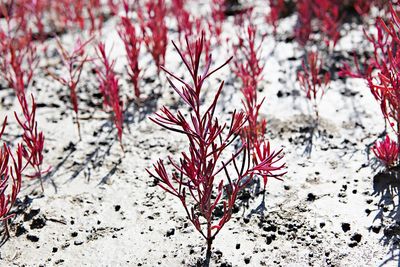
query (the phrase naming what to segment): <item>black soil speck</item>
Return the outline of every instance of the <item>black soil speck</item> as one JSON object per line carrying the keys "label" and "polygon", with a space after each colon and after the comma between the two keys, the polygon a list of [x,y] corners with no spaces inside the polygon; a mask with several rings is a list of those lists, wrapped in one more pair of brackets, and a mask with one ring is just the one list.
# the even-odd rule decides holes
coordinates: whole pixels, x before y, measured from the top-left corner
{"label": "black soil speck", "polygon": [[175,234],[175,230],[176,229],[172,228],[168,230],[166,234],[166,238],[167,237],[171,236]]}
{"label": "black soil speck", "polygon": [[38,237],[34,235],[27,235],[27,239],[33,242],[38,242],[39,241],[39,237]]}
{"label": "black soil speck", "polygon": [[381,228],[381,226],[374,226],[370,228],[372,229],[371,230],[375,233],[379,233]]}
{"label": "black soil speck", "polygon": [[16,234],[15,234],[17,237],[22,235],[23,234],[27,232],[27,231],[23,225],[18,225],[16,230]]}
{"label": "black soil speck", "polygon": [[43,228],[46,224],[46,221],[42,218],[36,218],[38,219],[34,219],[30,225],[30,229],[39,229]]}
{"label": "black soil speck", "polygon": [[358,243],[361,241],[362,237],[362,235],[357,233],[355,233],[351,238],[350,240],[352,241],[356,241]]}
{"label": "black soil speck", "polygon": [[30,213],[25,213],[24,216],[23,220],[25,221],[29,221],[30,220],[40,212],[40,209],[32,209],[28,212]]}
{"label": "black soil speck", "polygon": [[350,229],[350,224],[348,223],[342,223],[341,228],[342,226],[342,230],[345,232],[348,232],[351,228]]}
{"label": "black soil speck", "polygon": [[310,201],[311,202],[316,200],[316,196],[312,193],[309,193],[307,196],[307,201]]}

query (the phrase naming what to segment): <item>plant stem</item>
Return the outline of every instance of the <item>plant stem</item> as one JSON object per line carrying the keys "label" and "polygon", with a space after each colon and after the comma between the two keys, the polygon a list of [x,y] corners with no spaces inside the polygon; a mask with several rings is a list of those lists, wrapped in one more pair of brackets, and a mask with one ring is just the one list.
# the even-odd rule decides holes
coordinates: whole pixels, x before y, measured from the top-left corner
{"label": "plant stem", "polygon": [[39,173],[39,178],[42,191],[43,194],[44,192],[44,190],[43,181],[40,168],[38,169]]}
{"label": "plant stem", "polygon": [[82,141],[81,133],[81,129],[79,119],[77,112],[76,114],[75,119],[78,131],[79,139],[79,141]]}
{"label": "plant stem", "polygon": [[207,240],[207,246],[206,257],[204,262],[203,267],[208,267],[210,266],[211,254],[212,242],[212,238],[208,239]]}

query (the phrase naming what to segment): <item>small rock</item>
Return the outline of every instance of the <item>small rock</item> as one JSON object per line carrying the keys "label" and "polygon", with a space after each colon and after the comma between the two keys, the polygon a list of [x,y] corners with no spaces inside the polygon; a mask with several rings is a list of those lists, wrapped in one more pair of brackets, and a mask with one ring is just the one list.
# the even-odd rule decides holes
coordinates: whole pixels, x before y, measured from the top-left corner
{"label": "small rock", "polygon": [[348,223],[342,223],[341,227],[342,227],[343,232],[348,232],[351,228],[350,229],[350,224]]}
{"label": "small rock", "polygon": [[171,236],[175,234],[175,230],[176,229],[172,228],[168,230],[166,234],[166,238],[167,237]]}

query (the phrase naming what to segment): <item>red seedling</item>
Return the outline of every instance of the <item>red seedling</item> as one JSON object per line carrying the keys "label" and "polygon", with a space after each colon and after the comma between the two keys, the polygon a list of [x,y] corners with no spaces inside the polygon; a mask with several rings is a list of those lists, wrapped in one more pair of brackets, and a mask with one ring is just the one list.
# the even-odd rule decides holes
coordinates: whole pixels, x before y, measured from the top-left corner
{"label": "red seedling", "polygon": [[42,176],[50,170],[50,167],[44,171],[42,170],[43,160],[44,138],[45,139],[43,132],[39,132],[38,130],[36,118],[36,104],[34,100],[33,95],[31,95],[32,106],[33,107],[29,108],[25,95],[19,95],[18,98],[23,115],[23,119],[19,118],[16,112],[14,112],[15,117],[18,123],[23,130],[22,139],[23,139],[22,154],[25,159],[28,163],[34,170],[34,174],[27,175],[27,177],[32,178],[37,178],[39,179],[42,191],[44,191]]}
{"label": "red seedling", "polygon": [[[270,155],[270,143],[265,141],[266,125],[267,123],[265,119],[260,119],[259,116],[260,109],[265,99],[258,101],[258,93],[257,91],[259,83],[262,79],[262,73],[265,65],[261,63],[261,50],[263,39],[258,44],[256,43],[257,27],[253,25],[249,25],[246,30],[238,35],[239,42],[238,46],[234,48],[235,54],[241,57],[234,60],[234,72],[240,79],[242,83],[241,91],[244,98],[242,101],[247,118],[247,125],[243,128],[242,137],[247,141],[253,159],[253,163],[257,164],[260,162],[258,158],[265,158],[266,155]],[[262,176],[264,183],[264,189],[266,186],[269,174]],[[279,155],[282,151],[282,150],[277,153]]]}
{"label": "red seedling", "polygon": [[132,83],[134,87],[134,92],[137,99],[140,95],[139,78],[141,70],[139,66],[139,59],[142,39],[135,27],[134,23],[130,19],[127,14],[128,8],[128,3],[124,0],[124,4],[127,8],[125,16],[121,17],[121,22],[119,26],[118,31],[119,35],[123,42],[127,56],[128,64],[128,74]]}
{"label": "red seedling", "polygon": [[140,24],[143,34],[143,40],[145,44],[148,51],[150,52],[157,67],[158,75],[160,72],[160,67],[165,64],[165,59],[166,51],[168,43],[168,29],[166,25],[167,8],[166,7],[165,0],[148,0],[145,5],[144,10],[140,9],[138,11],[138,16]]}
{"label": "red seedling", "polygon": [[311,37],[315,37],[312,31],[317,29],[322,35],[327,46],[333,48],[336,44],[340,37],[341,18],[339,12],[342,3],[335,0],[299,0],[297,3],[297,7],[298,21],[295,28],[295,36],[300,45],[305,46]]}
{"label": "red seedling", "polygon": [[98,66],[96,71],[100,83],[99,88],[100,91],[103,96],[103,105],[105,109],[111,108],[113,111],[114,123],[117,129],[118,133],[118,137],[120,144],[122,150],[124,151],[122,142],[123,124],[123,103],[119,95],[119,90],[118,79],[113,69],[115,62],[114,60],[110,62],[106,54],[105,49],[105,43],[99,43],[96,51],[101,64],[102,65]]}
{"label": "red seedling", "polygon": [[238,36],[239,43],[234,49],[235,54],[240,55],[241,59],[237,58],[234,62],[234,71],[236,75],[240,78],[244,86],[251,86],[256,90],[258,85],[262,78],[262,72],[264,68],[264,64],[261,63],[261,49],[263,41],[263,38],[258,45],[256,42],[257,32],[257,27],[253,25],[249,25],[246,30],[239,33]]}
{"label": "red seedling", "polygon": [[225,17],[226,1],[224,0],[212,0],[211,3],[211,19],[209,23],[209,27],[211,35],[211,36],[215,36],[217,40],[217,43],[220,43],[220,36],[222,32],[222,28]]}
{"label": "red seedling", "polygon": [[310,52],[307,56],[307,61],[303,60],[302,65],[302,70],[297,73],[297,77],[299,81],[301,89],[306,93],[306,98],[310,101],[315,114],[315,123],[317,126],[319,119],[318,102],[323,96],[329,84],[330,80],[330,75],[328,71],[324,74],[322,73],[323,61],[318,53],[319,52]]}
{"label": "red seedling", "polygon": [[[264,64],[261,64],[261,48],[263,41],[262,39],[257,45],[256,40],[257,27],[253,25],[249,25],[246,30],[238,34],[239,44],[234,49],[234,54],[238,56],[234,61],[234,68],[233,70],[236,76],[241,80],[242,86],[241,91],[244,98],[242,101],[247,118],[247,125],[244,129],[242,136],[248,139],[249,145],[251,150],[260,142],[264,140],[264,136],[266,131],[266,119],[259,120],[259,112],[264,100],[258,101],[258,92],[257,94],[258,85],[262,78],[262,72],[264,68]],[[253,157],[256,151],[252,151]],[[265,184],[266,186],[266,180],[264,180]]]}
{"label": "red seedling", "polygon": [[399,149],[398,145],[395,141],[391,140],[389,136],[387,135],[383,141],[377,141],[375,145],[373,146],[372,150],[375,155],[387,168],[393,165],[397,162],[399,154]]}
{"label": "red seedling", "polygon": [[190,36],[192,34],[193,28],[194,20],[190,13],[185,9],[186,0],[172,0],[171,4],[171,11],[174,16],[176,20],[178,33],[179,33],[179,41],[183,40],[184,41],[186,36]]}
{"label": "red seedling", "polygon": [[89,15],[90,25],[90,30],[89,30],[91,35],[95,33],[96,31],[100,33],[102,28],[104,18],[103,17],[102,10],[102,6],[100,0],[89,0],[89,1],[86,6],[86,10]]}
{"label": "red seedling", "polygon": [[366,15],[369,13],[374,1],[373,0],[369,1],[363,0],[355,0],[353,6],[357,13],[362,16]]}
{"label": "red seedling", "polygon": [[90,60],[85,53],[85,48],[87,44],[91,42],[93,38],[83,42],[78,38],[72,51],[73,52],[68,52],[63,45],[59,39],[57,38],[58,51],[60,55],[63,64],[68,74],[64,77],[51,73],[49,73],[53,78],[60,82],[63,86],[67,86],[70,91],[70,98],[76,118],[76,122],[78,129],[79,138],[81,141],[81,135],[79,119],[78,98],[76,90],[81,76],[84,64]]}
{"label": "red seedling", "polygon": [[295,35],[296,39],[300,45],[305,46],[306,46],[312,32],[312,26],[311,24],[313,15],[312,10],[312,1],[314,0],[298,0],[297,3],[298,23],[296,24],[295,31]]}
{"label": "red seedling", "polygon": [[[5,229],[5,234],[3,238],[3,243],[9,236],[8,219],[14,216],[11,212],[11,210],[15,203],[17,198],[18,193],[20,192],[22,180],[22,175],[24,167],[22,162],[23,154],[22,145],[18,143],[16,151],[14,156],[11,150],[4,141],[3,144],[0,148],[0,216],[0,220],[3,224]],[[6,127],[7,119],[5,117],[0,134],[0,139],[3,134]]]}
{"label": "red seedling", "polygon": [[[107,0],[107,4],[108,8],[109,9],[112,16],[114,16],[118,14],[119,8],[119,2],[121,1],[117,0]],[[125,1],[127,0],[122,0]]]}
{"label": "red seedling", "polygon": [[7,82],[9,87],[14,89],[17,95],[24,94],[26,87],[28,87],[33,77],[34,72],[38,64],[38,59],[36,53],[36,48],[30,36],[12,37],[6,32],[0,32],[0,51],[2,55],[0,58],[0,76]]}
{"label": "red seedling", "polygon": [[341,19],[339,14],[339,10],[340,6],[336,1],[332,0],[314,0],[312,5],[313,11],[318,21],[318,27],[325,36],[325,42],[328,47],[335,47],[340,37],[340,33]]}
{"label": "red seedling", "polygon": [[389,5],[391,16],[386,24],[382,18],[377,19],[375,25],[377,35],[368,35],[365,31],[365,37],[374,46],[374,56],[366,61],[362,70],[358,61],[355,56],[356,71],[353,72],[347,64],[340,74],[343,76],[348,76],[358,78],[364,78],[373,95],[380,105],[383,116],[396,134],[398,139],[397,143],[400,143],[400,78],[399,74],[400,70],[399,64],[400,58],[400,50],[399,52],[400,41],[398,34],[400,27],[400,18],[392,5]]}
{"label": "red seedling", "polygon": [[274,34],[276,34],[277,30],[278,23],[279,19],[284,11],[286,7],[285,6],[285,1],[283,0],[269,0],[269,3],[270,11],[266,18],[267,23],[271,24],[272,25],[274,30]]}
{"label": "red seedling", "polygon": [[380,9],[386,9],[387,6],[388,8],[388,1],[382,0],[354,0],[353,6],[357,13],[361,16],[367,16],[369,13],[372,7],[375,6],[379,8]]}
{"label": "red seedling", "polygon": [[[22,120],[14,113],[17,121],[19,125],[23,130],[22,138],[23,142],[16,144],[16,149],[14,154],[11,149],[4,141],[0,149],[0,220],[3,224],[5,228],[5,234],[3,240],[4,243],[9,236],[8,220],[15,215],[10,212],[15,203],[21,188],[22,178],[23,175],[31,178],[38,177],[42,183],[41,177],[45,172],[41,171],[41,167],[43,158],[42,151],[43,151],[44,137],[42,132],[38,133],[37,124],[35,117],[36,106],[32,95],[32,108],[30,111],[25,98],[25,97],[21,95],[19,97],[19,101],[23,112],[24,120]],[[31,166],[36,172],[32,175],[26,175],[25,171],[28,166]],[[7,118],[5,118],[0,133],[0,139],[1,139],[6,128]]]}
{"label": "red seedling", "polygon": [[[260,146],[259,150],[266,153],[260,153],[259,164],[253,166],[247,143],[245,143],[230,156],[225,155],[227,149],[241,133],[246,122],[246,115],[242,112],[233,112],[229,128],[226,122],[221,124],[216,116],[216,110],[219,97],[223,88],[224,82],[220,83],[214,97],[209,106],[201,107],[206,82],[208,78],[227,64],[230,60],[211,71],[212,57],[204,53],[204,34],[202,37],[194,42],[187,42],[185,53],[173,43],[179,55],[191,78],[190,82],[186,81],[164,68],[163,70],[183,86],[178,86],[168,79],[171,86],[187,105],[189,109],[188,113],[179,111],[175,114],[165,106],[150,120],[167,130],[186,135],[188,142],[188,152],[182,152],[180,160],[175,162],[170,156],[169,161],[174,170],[169,174],[166,169],[163,161],[159,160],[154,166],[154,172],[148,171],[150,175],[158,181],[158,185],[167,192],[178,198],[185,209],[188,220],[192,222],[196,229],[207,241],[207,250],[206,263],[209,262],[213,241],[222,228],[231,218],[234,206],[239,192],[257,175],[266,175],[278,178],[282,173],[277,173],[285,166],[278,164],[280,157],[279,153],[271,153]],[[222,210],[222,215],[218,218],[215,212],[217,208]],[[205,63],[204,68],[200,66]]]}

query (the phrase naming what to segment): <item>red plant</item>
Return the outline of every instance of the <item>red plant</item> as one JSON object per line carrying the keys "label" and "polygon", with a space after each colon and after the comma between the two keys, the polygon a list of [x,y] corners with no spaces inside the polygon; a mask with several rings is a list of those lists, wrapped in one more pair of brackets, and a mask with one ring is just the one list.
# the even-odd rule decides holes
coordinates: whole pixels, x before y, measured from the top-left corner
{"label": "red plant", "polygon": [[118,137],[120,144],[122,150],[124,150],[122,142],[123,122],[123,103],[121,99],[120,101],[119,90],[118,79],[113,69],[114,67],[115,61],[110,62],[106,54],[105,49],[105,43],[99,43],[96,50],[98,57],[101,62],[101,66],[98,66],[96,71],[100,83],[99,88],[100,91],[103,96],[103,105],[105,109],[112,108],[114,115],[114,123],[117,129],[118,133]]}
{"label": "red plant", "polygon": [[337,42],[340,38],[340,34],[341,18],[339,12],[340,5],[336,1],[332,0],[315,0],[312,6],[314,13],[319,22],[319,27],[322,32],[325,36],[325,42],[328,47],[335,47]]}
{"label": "red plant", "polygon": [[[23,142],[16,144],[16,149],[14,154],[5,141],[0,148],[0,222],[2,222],[5,228],[5,234],[3,240],[4,242],[9,236],[8,223],[8,219],[14,216],[11,211],[11,210],[15,203],[21,188],[22,178],[23,175],[31,178],[39,177],[43,191],[41,176],[46,172],[41,171],[41,167],[43,159],[42,150],[43,152],[44,137],[42,132],[38,133],[37,124],[35,117],[36,106],[32,95],[32,108],[30,111],[24,95],[19,95],[19,101],[23,112],[24,120],[21,120],[14,111],[17,122],[24,131],[22,137]],[[32,175],[26,175],[25,171],[28,166],[30,166],[35,169],[35,173]],[[1,139],[6,128],[7,120],[7,116],[3,123],[0,133],[0,137]]]}
{"label": "red plant", "polygon": [[261,50],[263,39],[261,41],[257,46],[256,41],[257,27],[253,25],[248,25],[246,30],[239,33],[238,36],[239,43],[234,49],[235,54],[241,55],[242,60],[237,59],[234,63],[235,68],[234,71],[236,75],[240,78],[244,86],[251,86],[256,90],[258,84],[262,79],[262,72],[265,66],[261,62]]}
{"label": "red plant", "polygon": [[354,59],[356,67],[356,71],[352,71],[349,65],[345,64],[340,74],[342,76],[348,76],[358,78],[364,78],[371,92],[380,105],[382,113],[384,117],[398,137],[398,144],[400,140],[400,68],[399,64],[400,60],[400,53],[399,49],[400,43],[400,38],[397,36],[400,29],[400,18],[392,5],[389,6],[391,16],[386,24],[382,18],[377,19],[375,25],[377,35],[368,35],[365,31],[365,38],[374,46],[374,55],[364,63],[364,69],[360,69],[360,65],[355,55]]}
{"label": "red plant", "polygon": [[[3,224],[5,229],[5,234],[4,239],[8,238],[9,234],[8,225],[8,219],[12,217],[11,210],[15,203],[17,198],[18,193],[20,192],[22,180],[22,174],[24,169],[22,161],[23,155],[22,145],[18,143],[16,151],[14,155],[8,145],[4,142],[0,149],[0,220]],[[0,139],[3,134],[6,127],[7,119],[5,117],[0,134]],[[11,175],[11,181],[9,180]],[[11,190],[9,187],[11,184]]]}
{"label": "red plant", "polygon": [[369,13],[372,5],[374,1],[373,0],[371,1],[359,0],[355,0],[353,5],[355,10],[358,11],[356,12],[362,16],[365,15]]}
{"label": "red plant", "polygon": [[391,140],[389,136],[387,135],[383,141],[377,141],[375,145],[373,146],[372,150],[376,157],[384,163],[386,167],[389,167],[395,164],[398,159],[399,155],[399,147],[397,143],[395,141]]}
{"label": "red plant", "polygon": [[[158,125],[168,130],[186,135],[189,145],[188,152],[182,152],[181,157],[177,163],[169,156],[169,161],[174,169],[169,175],[162,159],[153,165],[155,173],[147,170],[150,175],[159,181],[158,185],[167,192],[178,198],[185,209],[188,219],[192,222],[196,229],[207,241],[207,255],[206,259],[210,259],[212,242],[225,224],[230,220],[239,191],[245,187],[256,175],[266,175],[278,178],[282,173],[277,173],[284,165],[275,166],[281,158],[279,153],[271,153],[260,145],[259,150],[266,153],[260,153],[259,163],[255,165],[251,164],[249,148],[246,142],[229,157],[223,156],[228,148],[241,133],[246,122],[246,115],[242,112],[233,112],[229,128],[226,123],[220,124],[215,114],[219,97],[223,88],[224,82],[220,84],[210,105],[205,108],[201,107],[205,85],[208,78],[227,64],[230,59],[214,70],[210,70],[212,62],[210,55],[204,53],[204,35],[193,43],[187,40],[186,53],[173,44],[191,77],[191,82],[185,81],[169,71],[163,68],[165,72],[180,83],[182,87],[178,86],[168,79],[171,86],[187,105],[189,109],[187,116],[181,110],[175,114],[165,106],[151,120]],[[218,207],[222,207],[222,217],[216,218],[215,212]],[[227,168],[233,165],[233,170]],[[201,68],[202,62],[206,65]],[[238,160],[242,161],[240,166]],[[222,178],[224,173],[226,178]]]}
{"label": "red plant", "polygon": [[310,52],[307,56],[307,61],[303,60],[302,65],[302,70],[297,73],[297,77],[299,81],[301,89],[306,93],[306,97],[312,104],[313,109],[315,113],[315,122],[318,123],[319,119],[318,102],[323,96],[328,85],[330,81],[330,75],[327,71],[324,75],[322,72],[323,61],[318,53],[319,52]]}
{"label": "red plant", "polygon": [[186,36],[190,36],[192,33],[194,21],[190,13],[185,8],[186,0],[172,0],[171,3],[171,11],[173,14],[176,20],[177,25],[177,29],[180,37],[179,39],[180,41],[186,37]]}
{"label": "red plant", "polygon": [[224,0],[212,0],[211,3],[211,22],[209,22],[209,27],[211,34],[211,35],[216,37],[218,43],[220,43],[220,36],[222,32],[222,28],[225,17],[226,1]]}
{"label": "red plant", "polygon": [[[119,3],[120,1],[118,0],[107,0],[107,4],[108,8],[110,11],[111,15],[113,15],[113,16],[118,14],[119,8]],[[126,1],[127,0],[123,0],[121,1]]]}
{"label": "red plant", "polygon": [[307,43],[309,39],[312,32],[312,26],[311,24],[313,15],[312,12],[312,0],[298,0],[297,3],[298,23],[296,24],[295,31],[295,35],[296,39],[300,45],[305,46]]}
{"label": "red plant", "polygon": [[256,38],[257,28],[253,25],[249,25],[245,31],[239,33],[238,36],[239,43],[234,49],[234,54],[240,57],[235,57],[233,73],[241,80],[242,86],[241,90],[244,97],[243,104],[248,120],[248,126],[245,127],[244,135],[249,137],[250,141],[249,144],[254,144],[259,138],[263,138],[266,128],[266,123],[265,119],[260,122],[258,117],[260,108],[263,101],[258,102],[257,91],[258,84],[262,77],[262,73],[264,66],[261,62],[261,48],[263,40],[258,44],[256,44]]}
{"label": "red plant", "polygon": [[372,7],[375,6],[379,8],[380,9],[387,7],[388,1],[382,0],[354,0],[353,6],[356,11],[360,16],[364,16],[368,15]]}
{"label": "red plant", "polygon": [[[236,58],[234,62],[234,73],[241,79],[242,85],[241,91],[244,97],[242,101],[247,118],[247,125],[243,129],[241,135],[248,143],[249,149],[252,155],[253,163],[258,164],[260,158],[264,158],[268,155],[270,155],[270,144],[265,140],[266,126],[267,123],[265,119],[259,119],[259,112],[264,100],[258,101],[258,95],[257,91],[259,82],[262,80],[262,73],[264,66],[261,62],[261,49],[263,41],[263,38],[257,46],[256,41],[257,26],[249,25],[245,31],[238,35],[239,42],[238,46],[234,48],[235,55],[240,55],[241,59]],[[268,175],[262,175],[265,189],[268,179]],[[282,150],[277,153],[280,154]]]}
{"label": "red plant", "polygon": [[298,21],[295,28],[295,36],[300,45],[305,46],[311,37],[315,37],[312,30],[317,29],[321,32],[325,42],[328,47],[334,47],[339,39],[340,35],[341,17],[339,12],[342,2],[334,0],[298,0],[297,5]]}
{"label": "red plant", "polygon": [[141,70],[139,66],[139,59],[142,40],[137,31],[134,25],[128,16],[128,3],[124,0],[124,5],[126,8],[126,12],[125,16],[121,17],[121,22],[118,31],[119,35],[123,42],[127,56],[128,64],[128,74],[134,86],[134,90],[136,98],[140,98],[139,78]]}
{"label": "red plant", "polygon": [[45,139],[43,132],[39,132],[37,127],[36,114],[36,104],[32,94],[31,96],[32,106],[30,110],[25,95],[19,95],[18,98],[22,111],[23,115],[23,119],[19,118],[16,112],[14,112],[15,117],[18,123],[23,130],[22,140],[23,138],[22,154],[25,159],[30,166],[34,169],[34,173],[26,176],[32,178],[37,178],[39,179],[42,191],[44,191],[42,175],[46,173],[50,170],[50,167],[44,171],[42,170],[43,160],[44,138]]}
{"label": "red plant", "polygon": [[274,30],[274,34],[276,34],[278,21],[281,15],[285,9],[285,1],[283,0],[269,0],[270,13],[267,15],[266,19],[267,23],[268,23],[272,25]]}
{"label": "red plant", "polygon": [[63,85],[68,87],[70,91],[70,98],[76,118],[76,122],[78,129],[79,138],[81,141],[81,135],[79,119],[78,98],[76,90],[78,84],[81,76],[84,64],[89,61],[88,57],[85,53],[85,48],[87,44],[91,42],[93,38],[90,39],[82,43],[82,41],[78,38],[72,51],[73,52],[68,52],[63,45],[59,39],[57,38],[58,51],[60,55],[62,62],[66,69],[68,74],[65,78],[52,73],[49,73],[52,77]]}
{"label": "red plant", "polygon": [[36,47],[29,35],[18,37],[13,37],[8,33],[1,31],[0,34],[0,52],[2,55],[0,58],[0,76],[7,82],[9,87],[14,89],[17,95],[24,94],[26,88],[31,82],[34,72],[38,64],[38,59],[36,53]]}
{"label": "red plant", "polygon": [[86,6],[86,10],[89,15],[90,25],[90,34],[94,34],[96,31],[101,32],[102,27],[103,23],[103,16],[101,8],[102,6],[100,0],[89,0],[88,4]]}
{"label": "red plant", "polygon": [[167,46],[168,44],[168,29],[166,25],[167,8],[166,7],[165,0],[148,0],[145,5],[145,10],[139,9],[138,12],[138,16],[140,24],[143,34],[143,40],[145,44],[147,49],[152,56],[155,63],[156,63],[158,74],[160,73],[160,67],[164,65]]}

